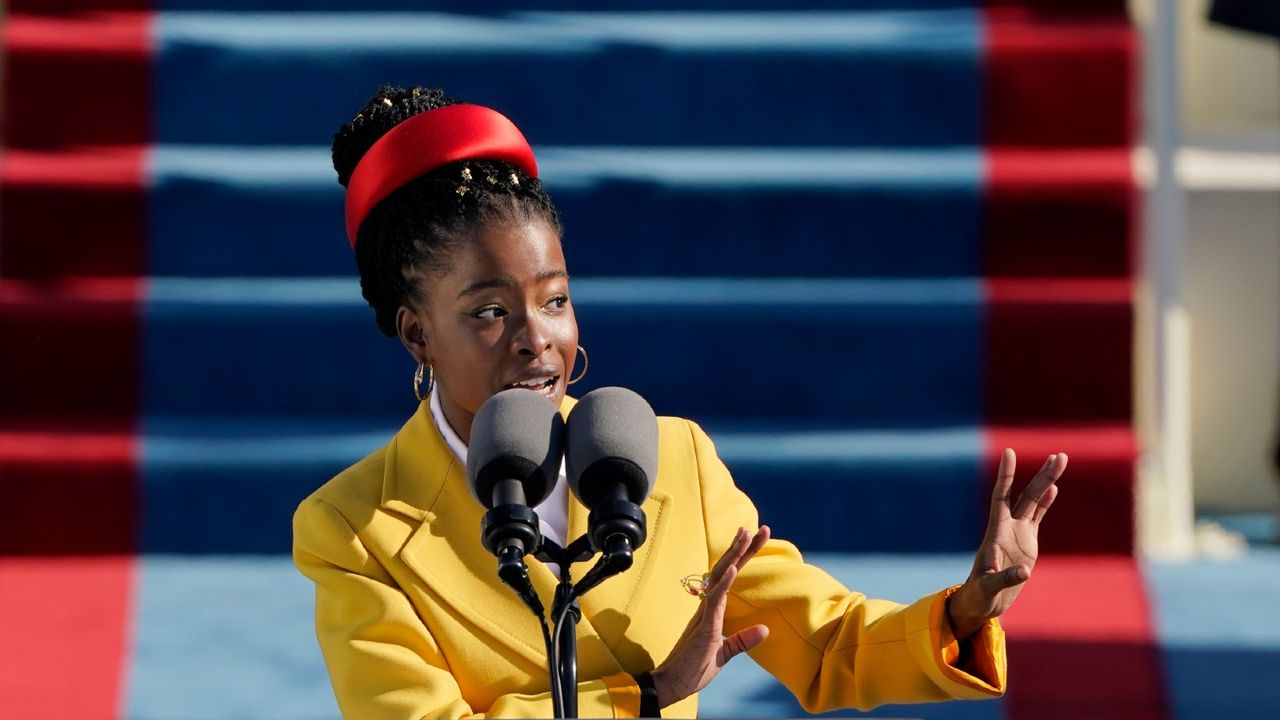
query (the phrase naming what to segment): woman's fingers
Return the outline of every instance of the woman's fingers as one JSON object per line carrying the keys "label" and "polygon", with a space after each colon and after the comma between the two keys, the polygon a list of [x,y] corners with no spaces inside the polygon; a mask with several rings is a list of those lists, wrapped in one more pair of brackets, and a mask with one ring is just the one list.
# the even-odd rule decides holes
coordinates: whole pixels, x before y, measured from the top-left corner
{"label": "woman's fingers", "polygon": [[701,617],[703,624],[702,629],[708,639],[718,639],[722,637],[723,618],[727,602],[728,591],[737,575],[737,567],[731,565],[720,579],[707,589],[703,599],[704,605]]}
{"label": "woman's fingers", "polygon": [[992,522],[1001,515],[1001,508],[1008,508],[1010,501],[1010,496],[1016,464],[1016,456],[1012,448],[1005,448],[1000,459],[997,475],[997,479],[993,488],[991,504],[991,516]]}
{"label": "woman's fingers", "polygon": [[725,569],[720,577],[713,582],[705,591],[704,600],[709,604],[713,604],[726,596],[729,588],[737,577],[738,569],[736,565],[731,565]]}
{"label": "woman's fingers", "polygon": [[1012,517],[1020,519],[1028,517],[1042,500],[1049,487],[1053,486],[1065,469],[1067,464],[1067,457],[1065,453],[1056,453],[1049,456],[1045,464],[1020,495],[1011,513]]}
{"label": "woman's fingers", "polygon": [[1036,524],[1040,523],[1052,504],[1058,492],[1058,486],[1055,484],[1049,486],[1034,509],[1033,520]]}
{"label": "woman's fingers", "polygon": [[766,525],[760,527],[756,534],[752,537],[750,543],[738,561],[735,563],[738,569],[742,569],[748,561],[754,557],[770,538],[771,534],[770,528]]}
{"label": "woman's fingers", "polygon": [[738,558],[745,549],[747,541],[747,531],[743,528],[739,527],[729,547],[717,561],[708,575],[705,583],[704,590],[708,587],[717,583],[729,566],[736,564]]}
{"label": "woman's fingers", "polygon": [[707,577],[707,585],[715,585],[722,577],[729,566],[735,566],[740,569],[763,547],[770,537],[770,529],[766,526],[762,526],[753,537],[745,528],[739,527],[729,547],[716,563]]}

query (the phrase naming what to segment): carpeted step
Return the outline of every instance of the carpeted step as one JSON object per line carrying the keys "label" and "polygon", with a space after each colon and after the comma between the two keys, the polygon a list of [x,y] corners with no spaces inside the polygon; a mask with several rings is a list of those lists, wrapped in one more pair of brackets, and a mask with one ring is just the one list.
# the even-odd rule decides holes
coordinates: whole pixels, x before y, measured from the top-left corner
{"label": "carpeted step", "polygon": [[72,151],[38,152],[9,149],[0,154],[0,277],[34,279],[44,284],[61,282],[65,279],[139,277],[147,272],[148,201],[145,190],[149,185],[145,148],[136,145],[83,148]]}
{"label": "carpeted step", "polygon": [[22,509],[0,527],[0,557],[30,555],[53,556],[126,555],[136,551],[141,511],[137,489],[138,443],[130,423],[87,423],[82,420],[54,424],[7,420],[0,424],[0,494],[11,507]]}
{"label": "carpeted step", "polygon": [[[1131,272],[1131,170],[1126,150],[980,150],[972,148],[886,150],[847,148],[546,148],[538,148],[541,172],[565,219],[565,252],[574,275],[704,275],[888,277],[1008,276],[1125,277]],[[167,276],[339,276],[353,272],[353,257],[343,235],[342,195],[325,148],[159,146],[149,150],[123,148],[75,152],[10,151],[4,158],[0,199],[0,274],[19,278],[143,274]],[[135,239],[146,232],[146,247]]]}
{"label": "carpeted step", "polygon": [[[0,633],[15,651],[0,655],[0,705],[20,716],[56,716],[152,718],[186,717],[195,703],[209,720],[305,719],[337,715],[323,661],[313,636],[313,588],[287,557],[149,556],[136,559],[0,559],[0,581],[45,586],[47,594],[1,594]],[[870,716],[938,719],[1200,717],[1270,718],[1280,703],[1280,693],[1271,680],[1280,668],[1280,632],[1270,600],[1280,593],[1280,551],[1256,547],[1242,559],[1141,563],[1113,556],[1043,559],[1014,608],[1001,620],[1009,634],[1009,693],[1001,700],[885,707]],[[964,579],[973,560],[969,552],[930,556],[854,555],[808,552],[805,556],[848,586],[871,597],[907,602]],[[794,699],[745,655],[732,661],[700,697],[700,717],[801,717]],[[78,692],[66,693],[65,683],[42,671],[48,663],[78,670]]]}
{"label": "carpeted step", "polygon": [[[1128,283],[1034,281],[1024,288],[969,280],[801,280],[705,279],[687,280],[579,279],[572,284],[581,336],[594,365],[584,387],[619,384],[636,388],[666,414],[824,420],[837,418],[854,427],[973,424],[988,417],[983,397],[988,382],[997,389],[989,417],[992,421],[1030,423],[1053,418],[1092,421],[1128,418],[1128,366],[1131,313]],[[402,416],[413,363],[395,340],[380,340],[353,278],[336,280],[150,280],[143,309],[142,411],[146,415],[281,415]],[[48,335],[74,341],[74,328],[55,323]],[[1063,345],[1073,348],[1069,361],[1061,359]]]}
{"label": "carpeted step", "polygon": [[[372,89],[368,79],[435,85],[466,98],[492,98],[536,142],[549,144],[846,146],[851,145],[932,146],[989,144],[1126,145],[1132,131],[1128,104],[1133,43],[1124,17],[1044,18],[1034,13],[1009,12],[986,15],[974,8],[846,12],[672,13],[543,12],[490,16],[437,13],[346,13],[124,12],[77,16],[12,15],[6,22],[6,143],[19,147],[138,142],[293,145],[325,141]],[[119,121],[84,123],[72,115],[47,116],[17,110],[58,102],[59,78],[88,82],[88,101]],[[591,102],[564,102],[583,87],[593,87]],[[1028,83],[1055,88],[1053,92],[1022,92]],[[1087,105],[1089,114],[1062,112]]]}
{"label": "carpeted step", "polygon": [[36,284],[0,279],[0,375],[0,423],[18,423],[30,427],[88,424],[96,426],[131,427],[140,409],[142,389],[141,283],[135,278],[100,278]]}
{"label": "carpeted step", "polygon": [[[1129,557],[1100,555],[1085,558],[1043,557],[1014,607],[1000,620],[1008,633],[1009,691],[1001,700],[881,707],[869,716],[993,720],[1004,718],[1096,718],[1100,720],[1157,719],[1169,717],[1161,648],[1163,636],[1149,615],[1149,604],[1182,594],[1197,595],[1192,582],[1154,594],[1145,588],[1143,580],[1154,572]],[[874,597],[906,602],[965,579],[973,561],[971,553],[920,557],[813,555],[808,557],[850,587]],[[789,717],[804,713],[788,692],[752,663],[731,663],[710,687],[704,716],[733,717],[750,714]],[[1267,704],[1254,692],[1231,703],[1226,692],[1214,694],[1251,717],[1266,717]],[[1249,619],[1262,617],[1249,601],[1236,597],[1226,605]],[[1219,669],[1206,668],[1206,674],[1194,679],[1195,687],[1211,676],[1233,685],[1234,681]],[[1235,639],[1227,653],[1241,659],[1249,657],[1247,644]],[[1209,563],[1201,563],[1194,574],[1203,577]],[[1241,581],[1237,571],[1233,587],[1257,585]],[[1279,558],[1272,558],[1265,564],[1274,570]],[[1192,601],[1203,609],[1213,605]],[[1219,627],[1232,624],[1219,619]]]}
{"label": "carpeted step", "polygon": [[[12,12],[57,13],[88,10],[139,10],[152,8],[160,10],[309,11],[361,10],[366,11],[421,10],[421,3],[410,0],[9,0],[7,6]],[[542,10],[709,10],[807,10],[846,9],[851,4],[848,0],[692,0],[541,0],[535,5]],[[864,9],[924,9],[1016,6],[1029,7],[1061,13],[1119,13],[1125,10],[1125,0],[858,0],[857,7]],[[434,10],[478,14],[501,14],[529,9],[529,3],[521,0],[489,0],[481,8],[469,0],[437,0],[431,4]]]}
{"label": "carpeted step", "polygon": [[[1128,281],[826,280],[581,278],[572,284],[582,343],[591,355],[592,369],[582,388],[623,384],[639,391],[667,414],[829,422],[863,428],[1018,423],[1119,421],[1130,416],[1128,359],[1132,318]],[[410,398],[408,380],[414,364],[397,341],[380,337],[354,279],[249,280],[149,279],[142,290],[125,281],[120,296],[88,297],[17,281],[0,282],[0,343],[23,349],[0,358],[5,417],[55,420],[79,416],[129,418],[135,409],[145,415],[402,417]],[[86,342],[98,353],[86,365]]]}
{"label": "carpeted step", "polygon": [[[327,479],[387,442],[399,425],[388,423],[318,423],[249,420],[153,420],[139,434],[53,430],[0,432],[0,490],[30,510],[0,531],[0,555],[146,554],[239,554],[288,553],[291,515],[300,501]],[[1130,430],[1119,426],[1030,428],[1015,432],[969,427],[890,432],[795,428],[779,425],[766,430],[738,430],[733,422],[702,418],[723,460],[776,534],[812,551],[920,553],[964,551],[976,546],[985,527],[994,462],[1003,446],[1019,450],[1024,482],[1051,450],[1069,453],[1071,470],[1041,541],[1044,553],[1127,552],[1132,548],[1133,507],[1130,480],[1135,452]]]}
{"label": "carpeted step", "polygon": [[85,557],[18,557],[0,554],[0,637],[4,638],[4,652],[0,652],[0,709],[11,718],[121,718],[122,679],[133,658],[133,607],[136,558],[120,554]]}

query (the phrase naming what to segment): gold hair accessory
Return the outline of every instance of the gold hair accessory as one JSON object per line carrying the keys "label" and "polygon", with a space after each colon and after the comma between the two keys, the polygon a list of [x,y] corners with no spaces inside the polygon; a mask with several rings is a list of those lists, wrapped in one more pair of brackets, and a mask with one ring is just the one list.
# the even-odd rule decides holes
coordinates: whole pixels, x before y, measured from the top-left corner
{"label": "gold hair accessory", "polygon": [[385,97],[384,97],[382,98],[381,98],[383,105],[384,105],[389,107],[393,105],[393,103],[389,98]]}
{"label": "gold hair accessory", "polygon": [[495,176],[491,174],[487,174],[485,179],[489,184],[493,185],[497,183],[497,180]]}
{"label": "gold hair accessory", "polygon": [[460,196],[465,195],[469,188],[465,185],[460,185],[455,192]]}
{"label": "gold hair accessory", "polygon": [[516,173],[512,172],[510,176],[511,182],[514,186],[519,186],[519,179]]}
{"label": "gold hair accessory", "polygon": [[[589,359],[585,350],[582,345],[578,345],[577,350],[582,353],[584,360],[584,366],[579,374],[576,378],[569,380],[567,384],[570,385],[577,383],[585,376],[589,367]],[[575,362],[576,360],[576,354],[575,356]]]}
{"label": "gold hair accessory", "polygon": [[421,93],[421,87],[416,86],[412,88],[412,96],[416,97],[420,95]]}
{"label": "gold hair accessory", "polygon": [[687,592],[692,595],[701,598],[705,598],[707,586],[707,582],[711,573],[703,573],[690,575],[682,578],[680,582]]}
{"label": "gold hair accessory", "polygon": [[473,179],[471,171],[469,167],[462,167],[461,174],[464,180],[469,181]]}
{"label": "gold hair accessory", "polygon": [[[433,368],[430,364],[424,363],[419,363],[414,375],[413,382],[413,389],[415,395],[420,402],[427,400],[434,387],[434,373]],[[420,391],[420,387],[425,373],[429,376],[428,385],[425,394]]]}

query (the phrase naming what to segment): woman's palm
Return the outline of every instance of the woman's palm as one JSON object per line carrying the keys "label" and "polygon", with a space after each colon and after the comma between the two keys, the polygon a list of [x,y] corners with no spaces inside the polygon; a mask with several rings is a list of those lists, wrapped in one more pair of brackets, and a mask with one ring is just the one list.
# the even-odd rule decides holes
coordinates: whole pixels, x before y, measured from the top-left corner
{"label": "woman's palm", "polygon": [[1010,501],[1016,461],[1015,453],[1007,448],[1002,455],[996,483],[993,491],[987,532],[976,555],[972,572],[962,591],[963,597],[958,599],[960,616],[978,621],[999,616],[1012,605],[1038,558],[1038,528],[1058,492],[1056,482],[1066,468],[1067,458],[1065,452],[1051,455],[1014,503]]}

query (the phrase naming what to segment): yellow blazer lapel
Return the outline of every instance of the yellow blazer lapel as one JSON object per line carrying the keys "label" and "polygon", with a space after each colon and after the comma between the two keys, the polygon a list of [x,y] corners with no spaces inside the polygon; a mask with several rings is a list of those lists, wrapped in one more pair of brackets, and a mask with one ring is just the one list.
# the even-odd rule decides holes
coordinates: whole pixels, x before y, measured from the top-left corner
{"label": "yellow blazer lapel", "polygon": [[[642,506],[646,516],[647,540],[636,553],[632,567],[620,575],[608,579],[582,597],[583,624],[589,626],[592,635],[598,634],[599,643],[618,671],[639,669],[629,666],[639,659],[619,656],[626,632],[633,622],[632,612],[639,608],[654,607],[653,603],[646,604],[646,596],[656,578],[655,573],[669,529],[671,495],[655,484],[654,490]],[[589,510],[572,495],[569,499],[568,541],[586,534],[588,528]],[[574,579],[579,579],[593,566],[593,562],[583,563],[574,568]],[[567,414],[577,401],[567,397],[561,412]],[[594,649],[594,643],[583,643],[580,638],[580,653],[586,648]],[[627,647],[634,650],[642,647],[636,643],[628,643]]]}
{"label": "yellow blazer lapel", "polygon": [[[646,517],[647,531],[646,541],[635,553],[632,567],[621,574],[608,579],[586,594],[581,600],[584,618],[589,620],[612,655],[617,657],[620,644],[633,620],[632,613],[639,608],[647,608],[650,613],[656,604],[646,602],[645,595],[657,578],[654,571],[664,552],[664,545],[667,535],[671,497],[663,490],[655,487],[650,497],[641,505]],[[589,511],[573,497],[570,502],[569,537],[574,538],[586,533]],[[585,563],[575,569],[575,579],[580,578],[593,564]],[[617,658],[625,666],[625,658]]]}
{"label": "yellow blazer lapel", "polygon": [[[466,482],[466,470],[441,438],[425,402],[389,444],[384,478],[382,507],[422,520],[400,552],[401,559],[432,591],[478,627],[540,668],[545,667],[546,655],[539,624],[513,591],[498,580],[495,559],[482,545],[480,537],[483,508],[472,496]],[[555,582],[545,567],[531,561],[530,574],[537,591],[549,608]]]}
{"label": "yellow blazer lapel", "polygon": [[[399,552],[403,562],[431,591],[479,628],[544,672],[546,655],[538,623],[516,595],[497,578],[495,558],[481,545],[480,528],[484,509],[469,492],[465,468],[444,442],[424,402],[388,445],[383,483],[382,508],[422,521]],[[630,608],[643,607],[646,580],[662,547],[670,496],[658,488],[643,505],[649,527],[646,543],[637,551],[632,569],[603,583],[581,599],[583,617],[577,629],[580,673],[606,674],[624,669],[614,653],[630,623],[626,616]],[[557,579],[542,562],[529,558],[528,565],[533,585],[549,611]],[[576,538],[586,532],[588,510],[570,495],[568,539]],[[587,563],[574,567],[574,576],[579,579],[591,565]],[[566,397],[560,411],[567,415],[576,401]]]}

